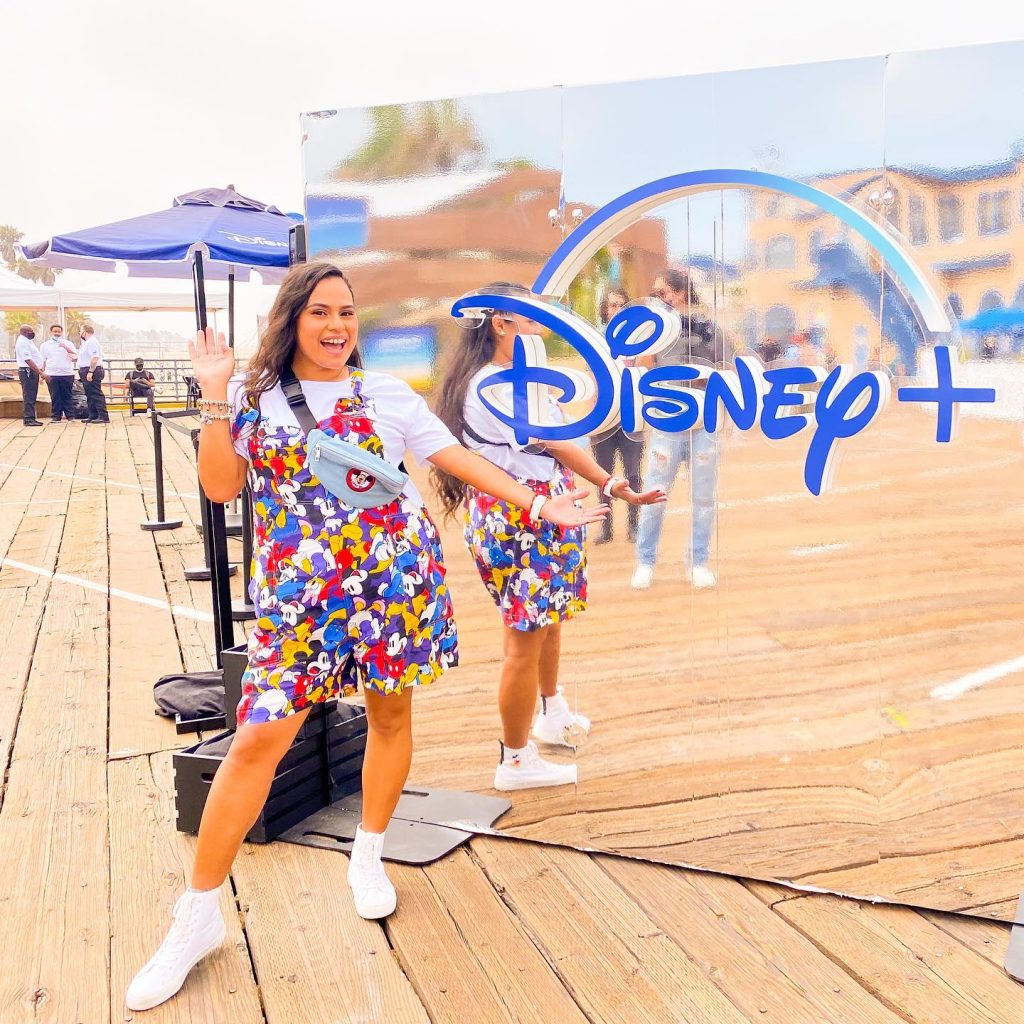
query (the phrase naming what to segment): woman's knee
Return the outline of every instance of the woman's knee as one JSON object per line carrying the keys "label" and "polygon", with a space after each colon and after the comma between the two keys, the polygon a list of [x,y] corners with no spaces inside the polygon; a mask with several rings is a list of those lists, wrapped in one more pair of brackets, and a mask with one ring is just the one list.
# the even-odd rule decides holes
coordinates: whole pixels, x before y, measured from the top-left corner
{"label": "woman's knee", "polygon": [[405,695],[367,696],[366,703],[368,729],[379,737],[385,739],[397,738],[405,734],[411,734],[411,694]]}
{"label": "woman's knee", "polygon": [[255,768],[272,768],[276,766],[290,745],[301,723],[288,721],[287,723],[266,723],[240,726],[231,742],[227,757],[233,765]]}

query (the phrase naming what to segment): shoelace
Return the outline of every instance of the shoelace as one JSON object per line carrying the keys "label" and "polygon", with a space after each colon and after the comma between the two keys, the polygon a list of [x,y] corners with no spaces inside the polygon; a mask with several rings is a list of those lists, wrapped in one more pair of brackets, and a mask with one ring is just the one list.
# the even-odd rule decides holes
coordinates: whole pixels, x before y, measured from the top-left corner
{"label": "shoelace", "polygon": [[195,909],[194,905],[187,908],[183,908],[175,914],[173,923],[167,935],[152,960],[152,964],[166,965],[176,960],[195,931]]}

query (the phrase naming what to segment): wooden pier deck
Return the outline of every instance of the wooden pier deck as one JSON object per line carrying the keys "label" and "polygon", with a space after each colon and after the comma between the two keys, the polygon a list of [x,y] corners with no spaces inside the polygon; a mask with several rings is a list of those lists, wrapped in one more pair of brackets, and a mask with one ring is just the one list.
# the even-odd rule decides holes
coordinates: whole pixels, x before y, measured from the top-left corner
{"label": "wooden pier deck", "polygon": [[[192,741],[152,714],[152,681],[165,671],[209,667],[212,641],[207,584],[185,582],[182,570],[201,561],[194,469],[188,451],[173,438],[167,447],[168,512],[187,521],[179,532],[151,535],[137,525],[153,514],[152,447],[146,419],[115,415],[110,426],[52,425],[34,430],[0,420],[0,622],[4,631],[0,681],[0,951],[0,1021],[95,1024],[132,1020],[238,1024],[476,1022],[679,1022],[711,1024],[1009,1024],[1024,1018],[1024,990],[1001,970],[1010,927],[998,922],[797,892],[780,886],[505,838],[481,837],[426,869],[392,866],[400,910],[383,925],[359,920],[350,905],[341,854],[278,843],[244,847],[223,894],[230,941],[192,973],[179,998],[143,1015],[126,1012],[121,997],[131,975],[158,942],[190,862],[194,841],[173,829],[171,750]],[[479,754],[450,724],[451,694],[482,685],[467,664],[419,712],[413,778],[456,780]],[[1021,874],[1019,856],[1005,870]]]}

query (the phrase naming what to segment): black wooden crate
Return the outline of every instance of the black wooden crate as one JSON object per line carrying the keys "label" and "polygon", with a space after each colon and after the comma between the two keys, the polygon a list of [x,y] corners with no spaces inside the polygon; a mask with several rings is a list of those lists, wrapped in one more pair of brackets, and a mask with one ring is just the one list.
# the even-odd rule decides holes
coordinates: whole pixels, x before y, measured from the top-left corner
{"label": "black wooden crate", "polygon": [[[320,732],[310,736],[297,738],[280,762],[264,808],[246,839],[260,843],[268,842],[334,800],[358,791],[366,736],[366,719],[364,710],[348,704],[319,713]],[[213,778],[230,745],[233,733],[229,731],[175,754],[173,759],[178,831],[197,832]]]}

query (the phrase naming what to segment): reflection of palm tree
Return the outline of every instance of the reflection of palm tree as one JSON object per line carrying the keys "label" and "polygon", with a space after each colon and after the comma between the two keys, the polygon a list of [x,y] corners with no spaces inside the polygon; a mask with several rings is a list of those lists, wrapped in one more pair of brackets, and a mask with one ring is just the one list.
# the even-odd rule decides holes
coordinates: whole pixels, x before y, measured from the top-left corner
{"label": "reflection of palm tree", "polygon": [[381,106],[371,109],[372,128],[370,137],[356,153],[336,166],[333,175],[336,180],[361,180],[410,176],[414,174],[447,173],[456,169],[468,169],[479,163],[484,147],[472,119],[459,109],[457,101],[449,99],[418,104]]}

